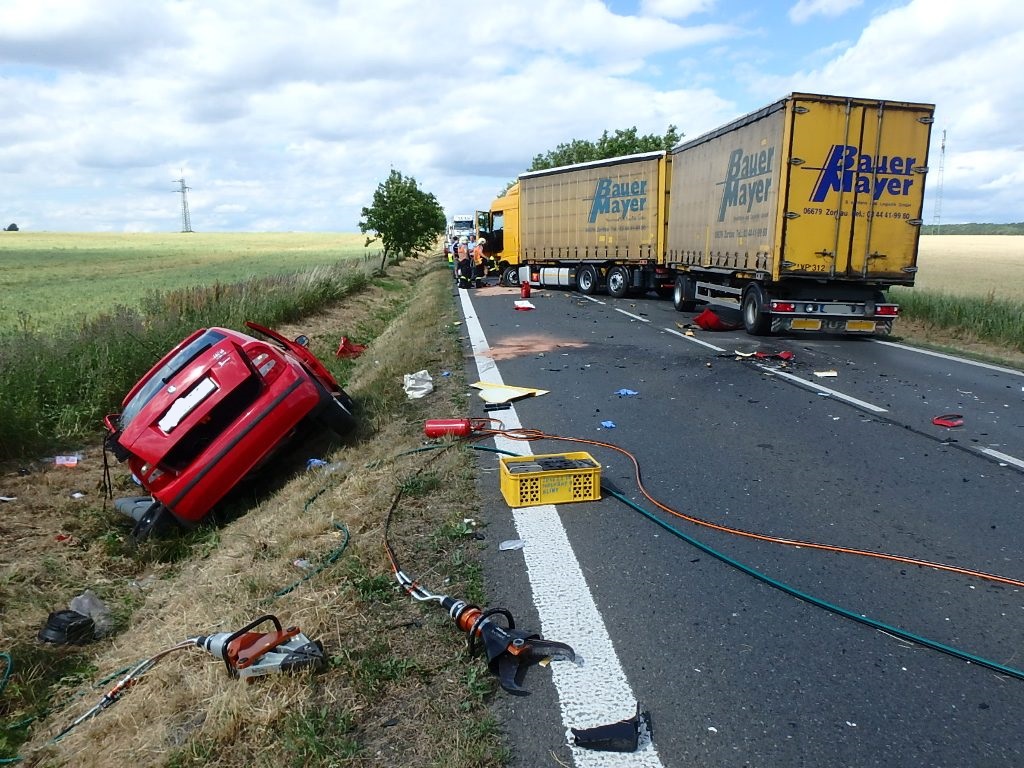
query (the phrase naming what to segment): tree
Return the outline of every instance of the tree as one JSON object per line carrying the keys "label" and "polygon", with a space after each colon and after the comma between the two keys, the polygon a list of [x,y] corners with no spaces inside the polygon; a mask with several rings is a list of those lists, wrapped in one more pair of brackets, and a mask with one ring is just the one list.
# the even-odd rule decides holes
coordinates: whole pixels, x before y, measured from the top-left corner
{"label": "tree", "polygon": [[363,234],[371,233],[366,242],[367,246],[380,239],[384,251],[381,266],[382,272],[389,256],[397,258],[411,255],[415,252],[430,247],[446,229],[446,219],[444,211],[433,194],[420,190],[414,177],[405,177],[393,168],[388,178],[380,184],[374,194],[371,206],[362,208],[362,219],[358,225]]}
{"label": "tree", "polygon": [[[606,129],[597,141],[575,139],[567,143],[561,143],[553,150],[535,156],[531,165],[526,171],[535,171],[651,151],[669,150],[678,144],[685,134],[679,132],[677,126],[670,124],[665,134],[661,136],[654,134],[638,135],[638,130],[635,126],[627,129],[617,129],[611,136]],[[516,181],[512,180],[498,193],[498,197],[503,197]]]}
{"label": "tree", "polygon": [[6,226],[6,231],[9,231],[14,232],[19,231],[19,228],[17,224],[12,222],[7,228]]}
{"label": "tree", "polygon": [[611,136],[606,129],[597,141],[575,139],[568,143],[559,144],[555,149],[535,156],[528,171],[533,171],[651,151],[669,150],[678,144],[684,134],[680,133],[675,125],[669,125],[666,133],[662,136],[655,134],[638,135],[638,130],[635,126],[627,129],[617,129]]}

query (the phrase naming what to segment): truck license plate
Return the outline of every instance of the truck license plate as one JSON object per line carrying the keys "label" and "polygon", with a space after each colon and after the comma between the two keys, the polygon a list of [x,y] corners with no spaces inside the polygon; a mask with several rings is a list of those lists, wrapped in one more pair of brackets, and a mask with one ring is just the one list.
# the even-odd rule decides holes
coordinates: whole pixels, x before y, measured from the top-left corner
{"label": "truck license plate", "polygon": [[874,332],[876,328],[876,325],[874,321],[866,320],[848,320],[846,324],[846,330],[851,331],[863,331]]}
{"label": "truck license plate", "polygon": [[794,330],[821,330],[821,320],[817,319],[803,318],[794,318],[791,323],[791,328]]}

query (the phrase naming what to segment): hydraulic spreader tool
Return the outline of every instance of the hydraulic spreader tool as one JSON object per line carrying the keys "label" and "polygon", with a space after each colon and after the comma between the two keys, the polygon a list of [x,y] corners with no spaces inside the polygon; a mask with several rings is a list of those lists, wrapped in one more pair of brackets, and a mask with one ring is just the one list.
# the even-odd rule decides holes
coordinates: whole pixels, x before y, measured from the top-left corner
{"label": "hydraulic spreader tool", "polygon": [[[326,664],[322,644],[318,641],[312,641],[295,626],[284,628],[278,618],[269,614],[260,617],[235,632],[223,632],[196,638],[195,645],[223,660],[229,674],[234,677],[250,678],[280,672],[290,672],[305,669],[322,670]],[[250,631],[267,622],[272,622],[274,629],[270,632],[258,632]]]}
{"label": "hydraulic spreader tool", "polygon": [[[417,601],[438,603],[455,622],[458,628],[466,633],[469,654],[474,655],[482,644],[490,671],[498,677],[501,687],[512,695],[526,695],[530,692],[522,687],[525,676],[531,666],[557,660],[576,661],[575,651],[568,644],[544,639],[538,634],[517,629],[512,614],[504,608],[483,609],[450,596],[432,593],[396,567],[394,572],[397,581],[408,594]],[[504,620],[505,626],[498,622],[499,618]]]}

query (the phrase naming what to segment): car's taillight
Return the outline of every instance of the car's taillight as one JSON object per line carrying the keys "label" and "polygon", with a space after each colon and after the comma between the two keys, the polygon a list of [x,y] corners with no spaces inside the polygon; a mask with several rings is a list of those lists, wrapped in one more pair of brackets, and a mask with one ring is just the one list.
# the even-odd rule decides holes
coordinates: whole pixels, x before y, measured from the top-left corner
{"label": "car's taillight", "polygon": [[147,463],[140,468],[141,480],[148,486],[153,484],[165,474],[162,470]]}
{"label": "car's taillight", "polygon": [[269,353],[264,351],[257,354],[251,358],[252,364],[263,379],[268,383],[276,378],[280,373],[282,369],[277,359]]}

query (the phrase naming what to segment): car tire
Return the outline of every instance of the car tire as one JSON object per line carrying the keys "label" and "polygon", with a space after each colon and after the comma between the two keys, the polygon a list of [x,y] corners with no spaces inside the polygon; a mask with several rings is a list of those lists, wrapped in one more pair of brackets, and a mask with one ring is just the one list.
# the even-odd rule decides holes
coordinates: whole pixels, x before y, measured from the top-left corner
{"label": "car tire", "polygon": [[151,537],[161,538],[165,536],[177,527],[176,520],[168,508],[161,503],[154,500],[147,510],[141,515],[131,531],[130,538],[135,544],[139,544]]}
{"label": "car tire", "polygon": [[322,403],[315,415],[315,419],[324,427],[340,437],[344,437],[353,431],[357,424],[354,414],[354,401],[341,389],[338,393],[322,393],[327,396],[322,399]]}

